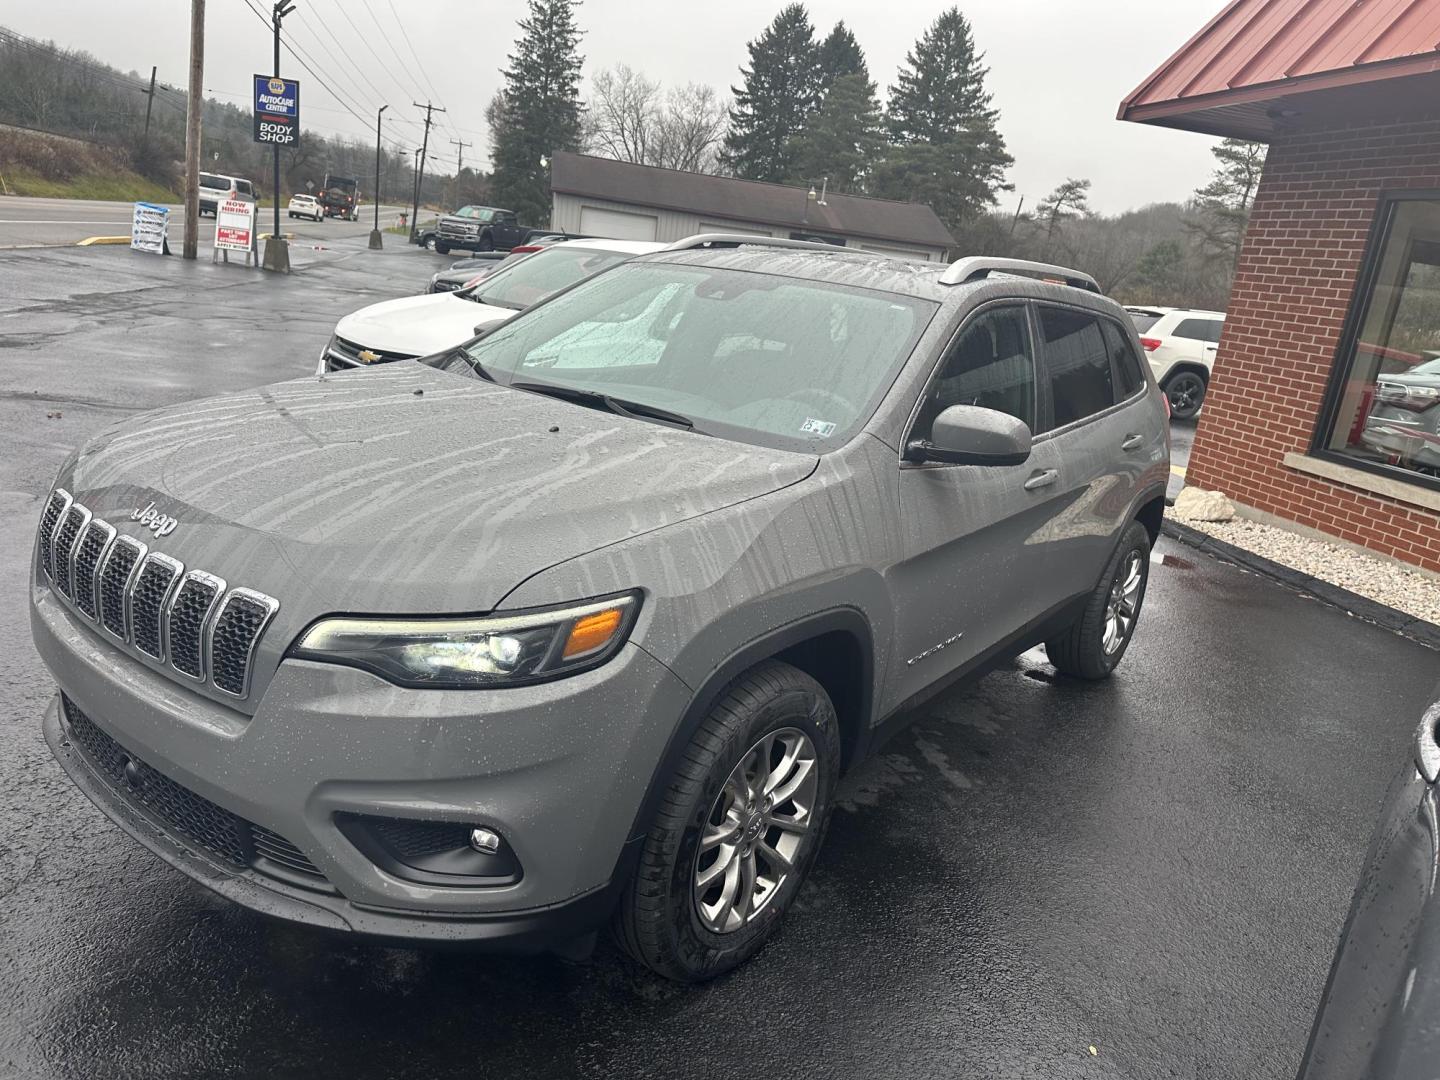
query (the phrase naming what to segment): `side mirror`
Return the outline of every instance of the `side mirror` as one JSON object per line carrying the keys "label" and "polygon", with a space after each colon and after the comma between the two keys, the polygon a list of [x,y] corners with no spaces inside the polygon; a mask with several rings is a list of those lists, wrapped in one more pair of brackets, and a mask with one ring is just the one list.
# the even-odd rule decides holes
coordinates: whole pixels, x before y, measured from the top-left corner
{"label": "side mirror", "polygon": [[1029,460],[1033,433],[1023,421],[1002,412],[970,405],[954,405],[945,409],[934,419],[929,439],[913,439],[906,445],[905,460],[919,462],[927,461],[980,466],[1020,465]]}

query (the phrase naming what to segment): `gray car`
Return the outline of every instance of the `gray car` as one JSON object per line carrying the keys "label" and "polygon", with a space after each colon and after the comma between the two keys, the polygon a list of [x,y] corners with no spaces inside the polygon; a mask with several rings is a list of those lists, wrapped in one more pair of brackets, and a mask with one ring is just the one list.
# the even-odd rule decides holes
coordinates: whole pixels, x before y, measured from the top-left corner
{"label": "gray car", "polygon": [[63,465],[39,522],[31,596],[34,642],[60,687],[43,729],[70,777],[119,824],[164,860],[239,904],[301,924],[401,941],[581,948],[607,920],[635,958],[675,980],[707,979],[747,959],[771,936],[817,856],[840,778],[931,695],[1041,642],[1062,674],[1105,678],[1124,657],[1141,609],[1169,471],[1166,411],[1125,312],[1074,270],[986,259],[927,265],[812,245],[719,236],[698,248],[639,257],[573,286],[467,345],[430,359],[302,379],[158,411],[109,428]]}
{"label": "gray car", "polygon": [[1439,699],[1426,712],[1417,729],[1413,759],[1407,762],[1389,788],[1340,940],[1299,1073],[1299,1080],[1432,1080],[1440,1070],[1440,911],[1435,888],[1440,871],[1440,734]]}

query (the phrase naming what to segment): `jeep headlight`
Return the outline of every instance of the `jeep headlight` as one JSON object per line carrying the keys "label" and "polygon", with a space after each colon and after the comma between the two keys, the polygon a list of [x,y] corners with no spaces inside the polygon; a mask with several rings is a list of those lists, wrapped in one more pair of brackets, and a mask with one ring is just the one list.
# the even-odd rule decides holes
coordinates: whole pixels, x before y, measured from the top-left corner
{"label": "jeep headlight", "polygon": [[629,593],[572,606],[482,617],[426,619],[330,617],[313,623],[290,649],[287,656],[358,667],[402,686],[456,689],[523,685],[562,677],[603,664],[625,643],[639,611],[639,594]]}

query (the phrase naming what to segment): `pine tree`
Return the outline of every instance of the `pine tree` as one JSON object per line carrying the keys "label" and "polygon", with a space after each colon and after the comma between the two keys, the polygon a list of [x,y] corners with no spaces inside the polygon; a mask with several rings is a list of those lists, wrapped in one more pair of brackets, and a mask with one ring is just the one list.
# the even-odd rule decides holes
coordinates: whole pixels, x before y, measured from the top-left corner
{"label": "pine tree", "polygon": [[1263,144],[1228,138],[1211,150],[1218,163],[1209,183],[1194,192],[1195,218],[1187,222],[1187,228],[1196,235],[1208,257],[1213,260],[1225,259],[1232,268],[1237,265],[1250,211],[1266,158],[1266,148]]}
{"label": "pine tree", "polygon": [[793,3],[783,8],[759,38],[748,43],[750,66],[741,70],[744,86],[731,88],[734,98],[721,158],[722,164],[740,178],[780,182],[794,172],[790,155],[794,137],[803,132],[808,117],[818,104],[820,81],[819,57],[810,20],[803,4]]}
{"label": "pine tree", "polygon": [[892,149],[883,171],[882,188],[890,196],[928,203],[948,226],[958,227],[995,203],[997,191],[1012,189],[1003,176],[1013,161],[996,126],[999,117],[983,84],[988,71],[976,49],[969,22],[954,6],[937,17],[909,53],[890,94],[886,123]]}
{"label": "pine tree", "polygon": [[830,190],[841,192],[863,191],[865,180],[879,155],[884,141],[880,108],[873,83],[863,74],[848,74],[837,78],[827,93],[819,110],[811,116],[804,132],[791,141],[790,154],[793,164],[792,181],[819,184],[828,176]]}
{"label": "pine tree", "polygon": [[578,50],[581,34],[574,17],[580,0],[529,0],[529,15],[518,23],[523,32],[509,58],[500,107],[492,107],[497,120],[503,121],[492,130],[493,195],[497,204],[515,210],[526,223],[548,222],[551,211],[547,162],[555,151],[579,149],[582,130],[579,88],[583,59]]}
{"label": "pine tree", "polygon": [[1089,215],[1088,194],[1092,184],[1089,179],[1068,178],[1041,201],[1037,209],[1036,221],[1045,228],[1047,253],[1052,245],[1057,233],[1062,230],[1065,223],[1076,218]]}
{"label": "pine tree", "polygon": [[845,76],[858,75],[869,81],[868,67],[863,52],[854,33],[840,20],[818,47],[819,87],[822,100],[836,80]]}

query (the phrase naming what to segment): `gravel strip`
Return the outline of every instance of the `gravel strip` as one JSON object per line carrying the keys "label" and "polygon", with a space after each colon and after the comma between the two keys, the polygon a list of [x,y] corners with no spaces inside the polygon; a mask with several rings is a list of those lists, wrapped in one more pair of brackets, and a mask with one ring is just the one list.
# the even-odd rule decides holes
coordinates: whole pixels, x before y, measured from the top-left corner
{"label": "gravel strip", "polygon": [[1243,519],[1227,522],[1183,521],[1186,525],[1232,545],[1431,623],[1440,624],[1440,583],[1410,569],[1360,553],[1353,549],[1306,537],[1275,527]]}

